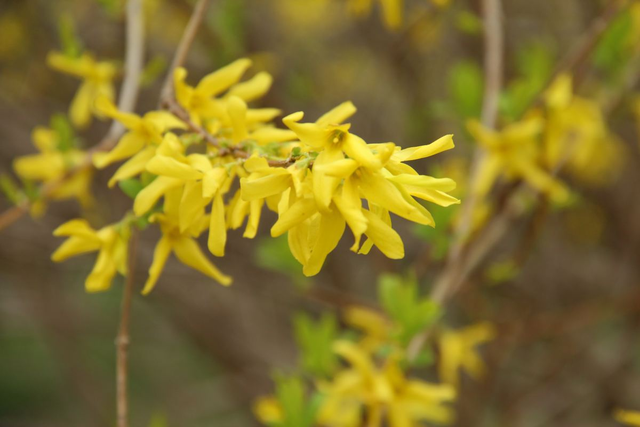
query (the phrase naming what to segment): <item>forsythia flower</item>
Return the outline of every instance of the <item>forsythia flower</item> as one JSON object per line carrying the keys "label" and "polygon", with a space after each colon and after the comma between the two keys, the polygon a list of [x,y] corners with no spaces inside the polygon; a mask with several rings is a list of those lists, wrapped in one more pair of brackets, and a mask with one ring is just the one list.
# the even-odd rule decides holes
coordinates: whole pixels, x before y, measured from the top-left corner
{"label": "forsythia flower", "polygon": [[[398,30],[402,24],[403,18],[403,14],[404,0],[379,0],[382,11],[383,22],[388,30]],[[370,14],[373,4],[373,0],[349,0],[348,7],[350,12],[357,16],[361,16]]]}
{"label": "forsythia flower", "polygon": [[225,286],[231,284],[232,279],[219,271],[209,260],[200,248],[196,240],[208,224],[207,218],[203,215],[199,221],[194,222],[187,230],[181,231],[178,222],[178,214],[183,191],[181,187],[172,190],[165,195],[164,212],[152,215],[150,221],[159,223],[162,234],[161,238],[155,247],[152,265],[149,270],[149,276],[142,293],[147,294],[153,289],[171,252],[184,264],[212,278]]}
{"label": "forsythia flower", "polygon": [[[273,79],[267,72],[261,72],[257,74],[250,80],[238,83],[244,73],[251,65],[251,60],[244,58],[236,61],[204,77],[195,88],[184,83],[188,72],[183,68],[178,68],[174,74],[175,91],[177,101],[189,114],[192,121],[197,125],[205,125],[210,132],[215,134],[222,127],[228,127],[230,121],[226,107],[226,102],[229,97],[236,96],[247,102],[262,97],[270,88]],[[249,110],[246,119],[248,123],[267,122],[281,113],[279,109],[270,108]],[[225,95],[220,98],[215,97],[226,91]]]}
{"label": "forsythia flower", "polygon": [[113,187],[118,181],[135,176],[143,172],[147,161],[151,159],[155,153],[156,147],[162,142],[164,133],[172,129],[185,129],[186,125],[172,114],[165,111],[156,111],[148,112],[142,117],[132,113],[119,112],[116,107],[109,99],[103,97],[96,100],[96,108],[103,115],[118,121],[123,124],[128,131],[121,137],[117,145],[109,153],[95,153],[92,159],[96,167],[103,168],[115,162],[130,158],[127,162],[121,165],[109,182],[109,186]]}
{"label": "forsythia flower", "polygon": [[352,366],[336,374],[332,382],[320,384],[319,389],[325,396],[318,414],[320,424],[333,427],[356,427],[362,425],[362,415],[364,411],[368,426],[375,427],[381,426],[385,417],[390,427],[398,427],[411,426],[422,421],[441,423],[449,423],[452,419],[452,410],[445,404],[455,399],[456,395],[455,389],[448,385],[439,385],[405,378],[396,358],[392,355],[385,362],[382,368],[377,368],[369,355],[353,343],[346,341],[338,341],[333,345],[336,352]]}
{"label": "forsythia flower", "polygon": [[631,426],[640,426],[640,412],[634,411],[621,410],[617,410],[614,415],[616,420],[621,423]]}
{"label": "forsythia flower", "polygon": [[606,184],[616,177],[621,167],[623,159],[623,147],[619,140],[609,132],[600,107],[597,102],[573,95],[571,76],[566,74],[558,77],[545,94],[547,109],[547,120],[544,138],[544,151],[545,163],[550,170],[564,163],[571,174],[582,181],[591,184]]}
{"label": "forsythia flower", "polygon": [[76,59],[57,52],[51,52],[47,58],[48,65],[56,70],[82,79],[83,81],[74,98],[71,104],[69,115],[71,120],[74,125],[80,128],[84,128],[90,124],[92,114],[94,111],[94,103],[98,98],[103,96],[110,100],[114,100],[114,92],[113,79],[115,78],[117,70],[113,63],[107,62],[97,62],[92,55],[86,53]]}
{"label": "forsythia flower", "polygon": [[477,346],[491,340],[495,336],[495,331],[492,325],[485,323],[467,327],[461,330],[445,330],[441,335],[439,339],[440,355],[440,362],[439,367],[441,379],[445,383],[457,386],[459,382],[459,370],[463,369],[474,378],[478,378],[485,372],[484,364],[476,349]]}
{"label": "forsythia flower", "polygon": [[[35,181],[46,184],[61,181],[49,195],[51,199],[58,200],[72,198],[78,199],[84,207],[91,204],[93,200],[90,190],[91,179],[93,174],[90,168],[84,168],[76,173],[71,178],[60,181],[68,171],[76,167],[82,163],[86,155],[83,151],[72,148],[65,150],[61,149],[60,135],[54,130],[43,127],[36,127],[32,134],[33,143],[41,153],[22,156],[14,160],[13,167],[16,173],[21,179]],[[41,206],[35,203],[34,206]]]}
{"label": "forsythia flower", "polygon": [[502,175],[509,179],[521,179],[539,191],[548,194],[557,201],[564,201],[568,196],[568,191],[564,185],[550,175],[541,165],[541,148],[538,143],[538,139],[544,128],[544,121],[539,118],[530,118],[516,123],[510,124],[500,131],[490,130],[481,125],[477,120],[471,120],[466,127],[475,139],[486,151],[486,155],[480,165],[479,177],[472,190],[476,197],[483,198],[490,190],[497,179]]}
{"label": "forsythia flower", "polygon": [[[299,112],[286,117],[282,120],[298,137],[304,152],[317,152],[312,169],[306,173],[304,161],[290,167],[287,175],[282,168],[265,167],[241,181],[243,199],[249,201],[281,194],[278,206],[278,220],[270,230],[273,238],[288,232],[289,245],[294,256],[303,266],[303,273],[308,276],[318,274],[328,254],[336,247],[348,223],[355,239],[351,249],[355,252],[368,253],[374,244],[389,258],[398,259],[404,257],[404,247],[399,235],[392,229],[389,212],[421,224],[435,226],[431,215],[414,197],[445,206],[460,202],[445,192],[455,189],[455,182],[446,178],[441,179],[420,175],[404,162],[428,157],[454,147],[451,135],[443,137],[429,145],[401,150],[392,143],[368,144],[359,137],[349,132],[350,124],[338,124],[354,113],[356,108],[349,102],[337,107],[314,123],[300,123],[304,113]],[[367,199],[369,209],[363,209],[361,198]],[[367,236],[368,240],[360,247],[361,235]]]}
{"label": "forsythia flower", "polygon": [[368,352],[374,352],[389,342],[392,327],[387,318],[374,310],[357,306],[352,306],[347,308],[344,315],[346,324],[365,333],[364,336],[358,343],[359,347]]}
{"label": "forsythia flower", "polygon": [[68,236],[67,240],[52,254],[52,261],[60,262],[77,255],[84,253],[97,251],[99,252],[96,262],[92,271],[86,279],[85,285],[87,292],[95,292],[109,289],[113,278],[117,272],[124,276],[127,272],[127,247],[129,236],[129,229],[122,228],[118,229],[115,225],[110,225],[96,231],[83,219],[74,219],[63,224],[54,231],[54,236]]}

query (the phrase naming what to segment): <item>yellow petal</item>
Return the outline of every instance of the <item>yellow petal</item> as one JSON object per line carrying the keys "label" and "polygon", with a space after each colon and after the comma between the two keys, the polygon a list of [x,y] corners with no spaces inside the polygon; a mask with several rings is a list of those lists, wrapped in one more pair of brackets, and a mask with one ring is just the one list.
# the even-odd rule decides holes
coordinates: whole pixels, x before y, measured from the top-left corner
{"label": "yellow petal", "polygon": [[170,190],[178,187],[183,184],[183,181],[175,178],[160,176],[139,192],[134,201],[134,212],[136,216],[142,216],[153,207],[162,196]]}
{"label": "yellow petal", "polygon": [[85,128],[91,121],[91,115],[96,93],[94,84],[90,82],[83,82],[74,97],[70,105],[69,116],[74,125],[79,128]]}
{"label": "yellow petal", "polygon": [[355,344],[349,341],[343,340],[334,341],[333,347],[333,351],[338,355],[349,362],[360,374],[362,376],[366,378],[371,378],[374,373],[374,367],[372,362],[368,355]]}
{"label": "yellow petal", "polygon": [[283,123],[289,128],[296,133],[301,142],[315,149],[321,149],[328,142],[329,134],[326,127],[315,123],[297,123],[302,119],[304,114],[301,112],[297,112],[283,118]]}
{"label": "yellow petal", "polygon": [[90,56],[85,54],[78,58],[72,58],[66,55],[56,52],[50,52],[47,56],[47,65],[58,71],[78,77],[83,78],[87,77],[90,74],[91,70],[95,65],[95,61]]}
{"label": "yellow petal", "polygon": [[145,146],[146,141],[141,134],[134,132],[126,132],[120,139],[117,145],[110,152],[98,152],[93,155],[93,162],[96,167],[101,169],[113,163],[133,156],[141,151]]}
{"label": "yellow petal", "polygon": [[427,145],[407,148],[395,153],[394,158],[395,159],[402,162],[415,160],[435,155],[447,150],[454,148],[453,135],[446,135]]}
{"label": "yellow petal", "polygon": [[258,228],[261,215],[262,208],[264,203],[264,199],[260,199],[258,200],[254,200],[250,202],[249,213],[249,217],[247,222],[247,226],[242,237],[251,239],[255,237],[257,233]]}
{"label": "yellow petal", "polygon": [[256,417],[261,423],[269,425],[282,422],[283,418],[283,412],[281,407],[278,401],[271,397],[264,397],[259,399],[258,400],[253,407],[253,411]]}
{"label": "yellow petal", "polygon": [[40,126],[36,126],[32,132],[32,138],[34,145],[38,148],[40,152],[49,152],[57,150],[58,136],[57,132],[47,128]]}
{"label": "yellow petal", "polygon": [[322,125],[336,125],[342,123],[354,114],[357,110],[353,103],[351,101],[347,101],[335,107],[331,110],[320,117],[316,122],[317,124]]}
{"label": "yellow petal", "polygon": [[[309,257],[307,264],[303,266],[303,274],[306,276],[312,276],[318,274],[326,258],[330,252],[334,250],[343,234],[345,227],[345,221],[338,211],[336,210],[328,214],[321,214],[320,225],[317,240]],[[290,209],[287,213],[292,210]]]}
{"label": "yellow petal", "polygon": [[224,167],[216,168],[206,172],[203,178],[203,197],[212,197],[220,188],[225,181],[227,177],[227,173]]}
{"label": "yellow petal", "polygon": [[157,155],[147,163],[146,167],[147,171],[160,176],[170,177],[182,180],[196,180],[202,178],[203,174],[189,165],[181,162],[169,156]]}
{"label": "yellow petal", "polygon": [[220,257],[224,256],[227,236],[225,217],[224,203],[221,194],[219,193],[214,197],[210,217],[210,223],[208,241],[208,250],[214,255]]}
{"label": "yellow petal", "polygon": [[72,257],[80,254],[99,250],[101,246],[101,242],[97,239],[88,239],[84,237],[72,236],[60,245],[56,251],[52,254],[51,259],[55,262],[60,262]]}
{"label": "yellow petal", "polygon": [[187,125],[183,121],[179,119],[171,113],[166,111],[153,111],[145,114],[142,121],[147,121],[152,123],[157,128],[159,132],[163,133],[166,131],[174,129],[186,129]]}
{"label": "yellow petal", "polygon": [[32,180],[47,181],[57,179],[63,175],[65,170],[65,164],[63,156],[57,152],[49,152],[51,153],[38,154],[22,156],[17,158],[13,161],[13,168],[18,176],[23,179]]}
{"label": "yellow petal", "polygon": [[211,199],[202,197],[202,182],[188,182],[185,186],[179,206],[179,228],[181,233],[183,233],[204,213],[204,209]]}
{"label": "yellow petal", "polygon": [[640,426],[640,412],[635,411],[631,411],[619,409],[615,411],[614,416],[618,422],[632,426]]}
{"label": "yellow petal", "polygon": [[282,170],[283,173],[274,174],[255,179],[249,178],[244,178],[240,179],[242,199],[246,201],[251,201],[265,198],[282,193],[292,185],[291,176],[284,170]]}
{"label": "yellow petal", "polygon": [[400,259],[404,257],[404,248],[402,240],[395,230],[376,215],[364,209],[362,212],[368,221],[368,226],[365,233],[384,255],[391,259]]}
{"label": "yellow petal", "polygon": [[178,238],[173,245],[173,249],[176,256],[182,263],[194,269],[195,269],[219,282],[221,284],[226,286],[230,285],[232,281],[231,277],[225,275],[218,270],[204,254],[196,241],[190,238]]}
{"label": "yellow petal", "polygon": [[109,181],[107,185],[111,188],[114,187],[117,182],[126,179],[131,178],[144,172],[146,165],[151,158],[153,158],[156,152],[156,147],[152,146],[148,146],[121,165]]}
{"label": "yellow petal", "polygon": [[85,219],[74,219],[64,223],[54,230],[53,233],[54,236],[82,236],[88,238],[97,238],[96,232],[89,224]]}
{"label": "yellow petal", "polygon": [[351,248],[354,252],[358,250],[362,234],[367,230],[368,221],[362,211],[362,203],[356,188],[352,180],[345,180],[340,195],[334,196],[333,200],[340,213],[345,219],[354,235],[355,241]]}
{"label": "yellow petal", "polygon": [[239,59],[228,65],[206,76],[200,81],[195,90],[200,95],[204,97],[212,97],[224,91],[234,84],[238,82],[246,70],[251,66],[251,60],[244,58],[243,59]]}
{"label": "yellow petal", "polygon": [[236,96],[247,102],[254,100],[263,96],[270,89],[273,79],[267,72],[260,72],[248,81],[234,85],[228,92],[227,96]]}
{"label": "yellow petal", "polygon": [[271,237],[277,237],[283,234],[290,229],[310,217],[318,211],[314,199],[310,198],[304,198],[297,201],[292,205],[285,212],[281,214],[276,222],[271,229]]}
{"label": "yellow petal", "polygon": [[233,140],[237,143],[247,139],[248,135],[246,124],[247,105],[242,99],[236,96],[233,96],[228,99],[228,111],[232,126],[233,132]]}
{"label": "yellow petal", "polygon": [[168,257],[171,251],[171,242],[169,238],[164,235],[159,241],[155,247],[152,265],[150,266],[149,275],[142,292],[143,295],[148,295],[155,286],[166,263]]}
{"label": "yellow petal", "polygon": [[111,100],[105,96],[100,96],[95,101],[95,107],[97,112],[103,115],[118,121],[128,129],[133,130],[140,130],[143,120],[137,115],[133,113],[120,112]]}
{"label": "yellow petal", "polygon": [[117,271],[115,262],[112,256],[113,255],[106,247],[99,252],[99,254],[93,269],[85,281],[85,288],[87,292],[100,292],[109,289],[112,281]]}
{"label": "yellow petal", "polygon": [[377,169],[381,168],[382,164],[378,158],[373,154],[365,141],[361,138],[348,132],[344,139],[342,148],[348,156],[354,159],[364,167],[372,169]]}

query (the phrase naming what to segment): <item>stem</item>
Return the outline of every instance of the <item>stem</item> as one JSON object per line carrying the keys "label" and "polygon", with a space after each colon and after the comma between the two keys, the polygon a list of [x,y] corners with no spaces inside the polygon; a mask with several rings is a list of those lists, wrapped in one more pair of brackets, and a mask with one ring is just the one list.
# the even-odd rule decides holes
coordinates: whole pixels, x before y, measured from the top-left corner
{"label": "stem", "polygon": [[136,229],[132,233],[129,245],[128,262],[128,266],[125,284],[122,297],[120,326],[116,340],[116,397],[117,419],[117,427],[128,427],[128,352],[130,341],[130,317],[136,255],[137,254],[138,234]]}
{"label": "stem", "polygon": [[181,66],[185,63],[188,54],[200,26],[202,22],[206,11],[210,3],[210,0],[199,0],[186,27],[174,56],[170,67],[168,71],[161,90],[160,103],[161,107],[174,98],[173,76],[175,69]]}

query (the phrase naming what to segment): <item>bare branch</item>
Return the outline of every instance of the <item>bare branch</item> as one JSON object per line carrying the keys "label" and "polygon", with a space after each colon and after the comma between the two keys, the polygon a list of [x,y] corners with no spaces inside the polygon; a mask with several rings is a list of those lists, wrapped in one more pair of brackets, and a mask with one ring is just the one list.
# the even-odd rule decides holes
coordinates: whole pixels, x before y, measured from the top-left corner
{"label": "bare branch", "polygon": [[196,5],[183,34],[167,74],[161,90],[160,102],[161,107],[174,98],[173,77],[175,69],[181,66],[185,63],[187,56],[210,3],[210,0],[199,0],[198,4]]}

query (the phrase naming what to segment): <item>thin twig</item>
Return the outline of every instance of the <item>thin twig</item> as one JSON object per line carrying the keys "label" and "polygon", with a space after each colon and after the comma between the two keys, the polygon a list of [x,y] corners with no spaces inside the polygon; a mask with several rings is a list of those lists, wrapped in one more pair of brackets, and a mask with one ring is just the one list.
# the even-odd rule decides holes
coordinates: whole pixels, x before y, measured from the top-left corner
{"label": "thin twig", "polygon": [[134,273],[137,251],[138,235],[138,231],[134,229],[130,238],[128,253],[128,265],[121,306],[121,316],[119,329],[116,341],[116,395],[117,427],[128,427],[128,350],[130,342],[130,321],[131,305],[134,277]]}
{"label": "thin twig", "polygon": [[176,68],[180,67],[185,63],[186,59],[205,14],[209,6],[211,0],[200,0],[195,7],[183,34],[166,76],[161,90],[160,101],[160,107],[164,107],[174,96],[173,75]]}

